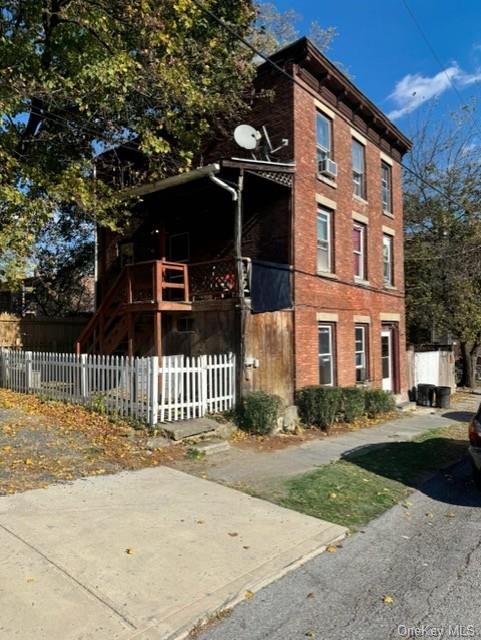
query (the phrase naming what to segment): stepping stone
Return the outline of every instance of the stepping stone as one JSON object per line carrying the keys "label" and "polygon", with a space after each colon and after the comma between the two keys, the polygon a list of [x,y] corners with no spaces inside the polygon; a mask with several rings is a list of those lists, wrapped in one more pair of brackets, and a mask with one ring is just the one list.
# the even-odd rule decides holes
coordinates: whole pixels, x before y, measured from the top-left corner
{"label": "stepping stone", "polygon": [[230,449],[230,445],[227,441],[223,440],[209,440],[193,445],[192,449],[198,452],[207,456],[228,451]]}

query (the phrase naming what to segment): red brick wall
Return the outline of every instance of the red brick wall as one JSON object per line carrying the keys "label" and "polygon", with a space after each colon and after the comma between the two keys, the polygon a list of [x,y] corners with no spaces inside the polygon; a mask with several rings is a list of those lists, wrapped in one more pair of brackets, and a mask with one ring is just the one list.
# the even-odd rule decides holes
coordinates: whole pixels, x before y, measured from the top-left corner
{"label": "red brick wall", "polygon": [[[296,166],[294,193],[294,266],[295,323],[294,334],[296,373],[296,387],[319,383],[317,313],[337,313],[337,383],[342,386],[355,384],[354,347],[354,315],[370,316],[370,377],[375,387],[381,385],[381,359],[380,350],[381,314],[400,314],[399,374],[400,389],[405,392],[407,385],[405,351],[404,296],[401,169],[398,162],[393,161],[392,175],[393,189],[393,218],[382,214],[381,193],[380,148],[367,139],[366,148],[367,204],[355,199],[352,194],[351,123],[340,113],[336,111],[333,124],[334,158],[338,165],[337,189],[316,177],[315,121],[316,109],[313,97],[296,85],[294,91],[294,147]],[[335,278],[316,276],[316,193],[335,202],[334,229]],[[368,218],[367,233],[367,274],[369,285],[363,286],[354,283],[352,234],[353,210]],[[395,289],[389,291],[383,288],[383,265],[382,256],[383,224],[395,231],[394,241]]]}

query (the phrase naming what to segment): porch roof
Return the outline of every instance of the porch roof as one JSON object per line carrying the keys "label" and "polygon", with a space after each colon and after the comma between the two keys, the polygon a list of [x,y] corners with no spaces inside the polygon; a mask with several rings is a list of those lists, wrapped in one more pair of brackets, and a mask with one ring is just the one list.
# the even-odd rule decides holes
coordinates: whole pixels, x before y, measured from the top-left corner
{"label": "porch roof", "polygon": [[122,200],[126,200],[147,195],[172,188],[207,177],[219,174],[223,168],[244,170],[288,187],[292,186],[292,176],[295,172],[295,163],[281,163],[249,159],[233,158],[228,160],[223,160],[180,174],[152,182],[152,183],[126,189],[120,192],[117,196]]}

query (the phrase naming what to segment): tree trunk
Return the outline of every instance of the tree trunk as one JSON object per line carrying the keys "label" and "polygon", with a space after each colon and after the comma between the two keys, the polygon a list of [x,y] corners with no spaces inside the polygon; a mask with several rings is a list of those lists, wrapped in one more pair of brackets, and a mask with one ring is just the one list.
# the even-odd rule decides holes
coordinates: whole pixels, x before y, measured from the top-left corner
{"label": "tree trunk", "polygon": [[473,343],[463,342],[460,343],[462,363],[462,375],[460,385],[463,387],[474,389],[476,385],[476,370],[478,357],[481,350],[481,346],[477,340]]}

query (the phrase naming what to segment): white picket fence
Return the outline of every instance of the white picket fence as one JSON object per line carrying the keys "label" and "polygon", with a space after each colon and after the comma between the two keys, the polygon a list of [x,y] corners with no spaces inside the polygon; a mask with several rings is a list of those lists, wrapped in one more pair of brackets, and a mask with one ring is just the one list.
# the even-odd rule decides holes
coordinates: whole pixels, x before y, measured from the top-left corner
{"label": "white picket fence", "polygon": [[124,417],[128,416],[144,420],[151,425],[162,422],[194,418],[231,409],[235,404],[235,357],[232,353],[197,357],[175,356],[163,356],[159,364],[159,357],[130,358],[126,356],[78,355],[62,353],[28,352],[18,350],[0,349],[0,386],[20,393],[32,393],[59,400],[102,407],[108,412]]}
{"label": "white picket fence", "polygon": [[231,353],[226,354],[206,355],[196,357],[174,356],[167,357],[162,359],[162,366],[159,371],[160,381],[160,394],[159,417],[160,422],[180,420],[204,416],[208,413],[218,413],[231,409],[235,404],[235,356]]}

